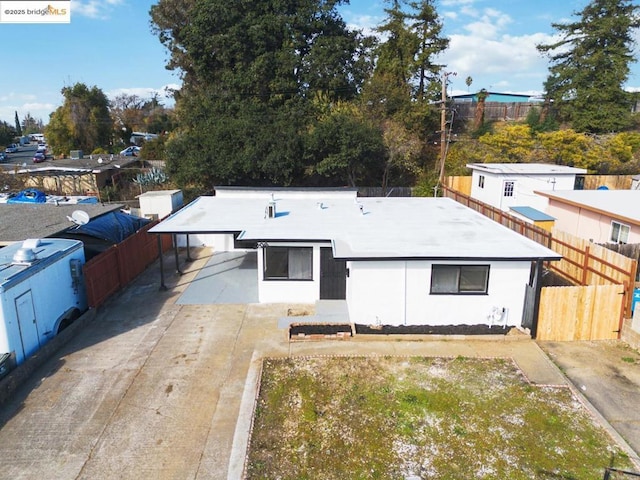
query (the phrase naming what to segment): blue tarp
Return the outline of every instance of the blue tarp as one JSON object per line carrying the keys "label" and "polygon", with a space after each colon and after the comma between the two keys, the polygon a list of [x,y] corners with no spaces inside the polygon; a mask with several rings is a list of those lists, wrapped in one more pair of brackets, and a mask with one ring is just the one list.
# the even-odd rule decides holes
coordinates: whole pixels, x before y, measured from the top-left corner
{"label": "blue tarp", "polygon": [[41,203],[46,203],[46,194],[40,190],[34,189],[26,189],[21,191],[14,196],[8,199],[7,202],[8,204],[19,203],[28,203],[32,204]]}
{"label": "blue tarp", "polygon": [[143,226],[150,222],[148,219],[134,216],[119,212],[112,212],[95,218],[86,224],[70,229],[69,233],[75,233],[87,235],[108,241],[114,244],[119,243],[137,231]]}

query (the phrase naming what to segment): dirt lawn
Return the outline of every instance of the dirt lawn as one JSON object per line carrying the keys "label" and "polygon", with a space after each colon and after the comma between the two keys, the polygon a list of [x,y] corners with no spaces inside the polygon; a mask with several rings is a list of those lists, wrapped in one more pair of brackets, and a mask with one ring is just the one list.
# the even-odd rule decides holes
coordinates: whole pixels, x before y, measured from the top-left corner
{"label": "dirt lawn", "polygon": [[632,468],[631,463],[568,388],[532,386],[510,359],[387,357],[314,357],[265,360],[248,455],[247,478],[312,479],[471,479],[555,479],[560,478],[601,479],[612,458],[617,468]]}

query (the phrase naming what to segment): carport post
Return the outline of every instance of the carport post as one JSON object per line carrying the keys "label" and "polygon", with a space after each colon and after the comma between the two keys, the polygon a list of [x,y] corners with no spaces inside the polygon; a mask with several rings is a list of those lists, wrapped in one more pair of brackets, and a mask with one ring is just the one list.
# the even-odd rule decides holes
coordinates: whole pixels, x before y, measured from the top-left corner
{"label": "carport post", "polygon": [[162,241],[161,234],[157,235],[158,246],[160,265],[160,275],[161,279],[160,286],[160,291],[166,291],[167,289],[164,282],[164,269],[163,258]]}
{"label": "carport post", "polygon": [[187,252],[186,261],[188,262],[192,262],[193,260],[190,256],[190,247],[189,240],[190,242],[189,235],[190,234],[186,234],[186,254]]}
{"label": "carport post", "polygon": [[175,259],[176,270],[176,274],[181,275],[183,274],[180,270],[179,265],[179,258],[177,240],[177,235],[173,234],[174,253]]}

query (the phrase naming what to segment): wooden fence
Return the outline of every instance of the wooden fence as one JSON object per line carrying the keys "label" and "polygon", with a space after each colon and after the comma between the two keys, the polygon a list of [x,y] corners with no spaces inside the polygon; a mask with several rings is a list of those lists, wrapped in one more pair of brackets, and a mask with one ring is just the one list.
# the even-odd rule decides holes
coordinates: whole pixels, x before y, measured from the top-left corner
{"label": "wooden fence", "polygon": [[[158,256],[158,249],[157,236],[146,232],[152,227],[159,222],[155,221],[148,224],[119,244],[115,245],[86,263],[83,268],[87,292],[88,305],[92,308],[97,307],[103,303],[112,295],[128,284],[150,265]],[[172,246],[171,236],[162,236],[162,246],[164,252]]]}
{"label": "wooden fence", "polygon": [[536,338],[552,340],[596,340],[618,338],[624,319],[631,317],[632,292],[635,284],[638,262],[614,251],[555,229],[550,232],[523,221],[496,208],[444,187],[444,194],[562,255],[562,261],[548,262],[547,267],[577,285],[573,287],[543,287],[540,300]]}
{"label": "wooden fence", "polygon": [[447,187],[451,190],[461,193],[465,195],[470,196],[471,192],[472,182],[472,176],[449,176],[445,178],[446,187]]}
{"label": "wooden fence", "polygon": [[443,185],[443,196],[449,197],[466,206],[473,209],[499,223],[551,249],[551,233],[544,229],[507,213],[502,210],[472,198],[469,196],[447,187]]}
{"label": "wooden fence", "polygon": [[620,330],[619,314],[621,307],[621,298],[624,294],[623,285],[589,285],[585,286],[543,287],[541,291],[536,338],[540,340],[561,341],[586,340],[607,340],[618,339]]}
{"label": "wooden fence", "polygon": [[617,190],[627,190],[631,188],[633,176],[631,175],[585,175],[583,189],[586,190],[595,190],[601,187],[605,186],[610,189]]}

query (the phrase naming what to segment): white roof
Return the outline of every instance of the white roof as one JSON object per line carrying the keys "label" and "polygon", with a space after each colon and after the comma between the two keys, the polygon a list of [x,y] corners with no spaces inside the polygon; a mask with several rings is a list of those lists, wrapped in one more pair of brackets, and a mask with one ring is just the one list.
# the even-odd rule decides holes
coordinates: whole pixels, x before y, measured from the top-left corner
{"label": "white roof", "polygon": [[559,202],[574,205],[594,211],[603,213],[614,218],[624,219],[632,223],[640,224],[640,190],[577,190],[555,191],[542,191],[534,193],[542,195]]}
{"label": "white roof", "polygon": [[473,163],[465,165],[468,168],[482,172],[496,174],[531,175],[565,175],[586,174],[587,170],[582,168],[578,168],[560,165],[540,163]]}
{"label": "white roof", "polygon": [[221,233],[242,232],[238,239],[258,242],[295,241],[332,241],[335,257],[356,259],[377,258],[485,259],[560,259],[560,255],[523,236],[448,198],[361,198],[355,199],[327,198],[307,199],[276,197],[276,218],[265,218],[265,210],[269,201],[253,199],[207,197],[199,198],[152,228],[149,233]]}

